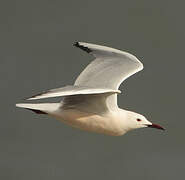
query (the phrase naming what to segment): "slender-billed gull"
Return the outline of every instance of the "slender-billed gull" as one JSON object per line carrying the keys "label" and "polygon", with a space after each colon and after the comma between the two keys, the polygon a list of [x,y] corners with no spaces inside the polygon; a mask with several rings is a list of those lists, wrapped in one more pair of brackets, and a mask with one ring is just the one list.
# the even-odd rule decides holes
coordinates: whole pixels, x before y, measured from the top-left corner
{"label": "slender-billed gull", "polygon": [[147,120],[144,116],[137,113],[119,108],[117,104],[117,94],[122,93],[118,89],[121,83],[130,76],[143,69],[142,63],[133,55],[129,53],[115,49],[103,46],[81,42],[77,42],[73,45],[79,48],[94,56],[95,60],[90,63],[78,77],[73,85],[66,86],[61,88],[49,90],[28,98],[27,100],[32,100],[55,97],[63,97],[63,100],[59,103],[45,103],[29,104],[31,103],[23,104],[15,104],[19,107],[31,110],[38,114],[47,114],[65,123],[74,127],[93,132],[116,136],[122,135],[131,130],[139,128],[148,127],[164,130],[164,128]]}

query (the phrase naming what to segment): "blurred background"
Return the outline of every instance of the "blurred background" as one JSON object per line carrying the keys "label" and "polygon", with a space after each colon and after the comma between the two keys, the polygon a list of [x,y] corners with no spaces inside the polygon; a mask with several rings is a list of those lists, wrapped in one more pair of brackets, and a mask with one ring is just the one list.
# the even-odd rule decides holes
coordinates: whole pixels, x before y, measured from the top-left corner
{"label": "blurred background", "polygon": [[[184,71],[185,63],[184,56],[185,20],[184,1],[176,1],[120,0],[116,1],[96,0],[80,0],[76,1],[66,0],[59,1],[39,0],[1,0],[0,5],[0,102],[1,109],[0,130],[0,177],[4,180],[56,180],[67,179],[110,180],[114,179],[119,180],[127,179],[138,180],[148,179],[153,180],[171,180],[184,178],[185,164],[185,147],[184,92]],[[165,132],[148,128],[132,131],[121,137],[113,137],[81,131],[70,127],[56,120],[44,115],[37,115],[29,111],[15,107],[15,103],[22,102],[21,99],[51,88],[56,88],[67,85],[72,84],[77,76],[93,58],[89,55],[71,45],[76,41],[81,41],[105,45],[127,51],[137,56],[145,66],[144,70],[126,80],[121,86],[122,94],[119,95],[119,106],[145,115],[150,121],[160,124],[166,128]],[[60,101],[60,97],[42,101]]]}

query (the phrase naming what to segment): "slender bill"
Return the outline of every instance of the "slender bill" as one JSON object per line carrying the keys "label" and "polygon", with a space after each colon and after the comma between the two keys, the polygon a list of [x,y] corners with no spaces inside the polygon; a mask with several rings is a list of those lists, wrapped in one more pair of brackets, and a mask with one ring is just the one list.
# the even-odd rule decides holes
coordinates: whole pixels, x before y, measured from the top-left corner
{"label": "slender bill", "polygon": [[151,125],[147,125],[148,127],[153,128],[164,130],[165,130],[163,127],[157,124],[152,123]]}

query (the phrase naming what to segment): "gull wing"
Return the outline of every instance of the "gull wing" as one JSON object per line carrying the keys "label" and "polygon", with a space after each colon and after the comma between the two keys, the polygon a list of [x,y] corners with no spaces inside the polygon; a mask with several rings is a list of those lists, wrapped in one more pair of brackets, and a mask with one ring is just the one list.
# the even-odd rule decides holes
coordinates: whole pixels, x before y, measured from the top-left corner
{"label": "gull wing", "polygon": [[[97,45],[83,42],[77,42],[73,45],[81,49],[94,56],[95,60],[90,63],[81,73],[78,77],[75,82],[75,85],[83,86],[84,85],[94,87],[105,88],[117,90],[122,82],[129,77],[134,74],[143,69],[143,64],[133,55],[129,53],[112,48],[104,46]],[[113,110],[113,109],[117,108],[117,94],[112,94],[106,98],[107,106],[108,104],[109,108]]]}
{"label": "gull wing", "polygon": [[[38,94],[27,99],[28,100],[41,99],[46,98],[63,96],[67,98],[66,103],[71,106],[71,102],[73,103],[74,97],[76,102],[80,102],[76,100],[77,99],[85,99],[89,101],[90,95],[96,94],[100,94],[101,98],[98,96],[92,96],[91,101],[92,102],[88,104],[92,104],[95,106],[101,104],[101,106],[105,105],[109,109],[113,109],[117,108],[117,93],[121,92],[118,90],[120,83],[130,76],[143,69],[142,63],[134,56],[126,52],[111,48],[103,46],[80,42],[73,44],[79,48],[94,56],[95,60],[90,63],[78,77],[75,82],[74,86],[67,86],[62,88],[54,89]],[[102,102],[107,102],[102,104],[100,98],[104,100]],[[71,96],[70,101],[67,97]],[[82,95],[86,95],[85,98],[82,97]],[[77,95],[73,97],[72,95]]]}
{"label": "gull wing", "polygon": [[92,54],[95,58],[95,60],[90,63],[78,77],[75,82],[75,85],[83,86],[84,85],[94,87],[99,87],[104,88],[113,89],[117,90],[122,82],[130,76],[143,69],[143,64],[133,55],[129,53],[115,49],[103,46],[87,43],[81,42],[77,42],[73,45],[85,51],[90,54]]}
{"label": "gull wing", "polygon": [[38,94],[28,98],[25,100],[33,100],[46,98],[67,96],[76,95],[85,95],[96,94],[113,93],[120,93],[120,91],[119,90],[115,90],[103,88],[94,88],[83,86],[65,86],[65,87],[54,89],[49,90]]}

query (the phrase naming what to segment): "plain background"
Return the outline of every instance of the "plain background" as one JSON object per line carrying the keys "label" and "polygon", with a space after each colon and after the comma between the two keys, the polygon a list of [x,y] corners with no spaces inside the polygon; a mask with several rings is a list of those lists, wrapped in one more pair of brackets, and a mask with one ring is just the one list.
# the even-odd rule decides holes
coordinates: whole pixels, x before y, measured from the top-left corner
{"label": "plain background", "polygon": [[[125,179],[140,180],[146,179],[155,180],[165,180],[184,179],[185,165],[185,149],[184,90],[184,73],[185,61],[184,57],[185,33],[185,14],[183,1],[155,0],[122,0],[116,1],[98,0],[54,1],[44,0],[1,0],[0,5],[0,102],[1,109],[0,130],[0,177],[4,180],[51,180],[84,179],[93,180],[97,179],[106,180],[121,180]],[[15,107],[15,103],[20,102],[24,98],[44,90],[72,84],[77,76],[93,58],[84,52],[72,46],[75,41],[83,41],[110,46],[133,53],[143,62],[145,67],[143,71],[125,81],[121,86],[122,93],[119,97],[119,106],[145,115],[150,121],[161,124],[166,128],[166,132],[147,128],[135,130],[120,137],[113,137],[85,132],[69,127],[52,118],[42,115],[37,115],[29,111]],[[58,98],[50,101],[61,100]]]}

